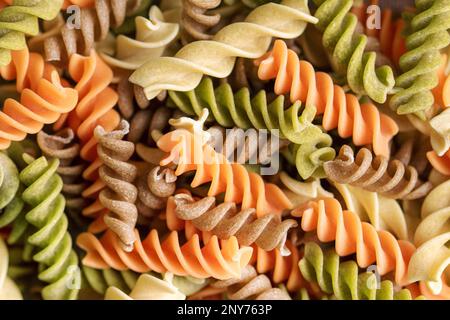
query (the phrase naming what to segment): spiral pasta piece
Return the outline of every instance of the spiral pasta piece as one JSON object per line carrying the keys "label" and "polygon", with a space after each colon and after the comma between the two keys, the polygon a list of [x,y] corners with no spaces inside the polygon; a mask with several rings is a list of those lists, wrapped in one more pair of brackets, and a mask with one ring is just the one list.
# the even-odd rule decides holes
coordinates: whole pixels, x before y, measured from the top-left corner
{"label": "spiral pasta piece", "polygon": [[176,187],[176,182],[177,178],[173,170],[169,168],[161,168],[158,166],[150,170],[138,178],[136,184],[138,192],[138,196],[136,206],[140,217],[151,218],[161,212],[167,205],[168,198],[174,194]]}
{"label": "spiral pasta piece", "polygon": [[29,210],[26,214],[26,220],[38,230],[28,237],[28,242],[40,250],[32,258],[42,266],[38,277],[42,282],[50,283],[41,292],[44,299],[76,299],[79,290],[76,284],[80,282],[80,274],[76,271],[78,267],[78,258],[72,248],[72,239],[68,232],[68,220],[64,213],[65,199],[61,194],[63,183],[62,179],[56,172],[60,162],[56,159],[48,161],[44,156],[34,160],[29,155],[24,159],[30,164],[20,172],[20,180],[26,187],[22,194],[22,198],[28,205]]}
{"label": "spiral pasta piece", "polygon": [[450,255],[450,250],[446,245],[450,239],[450,180],[447,180],[432,190],[424,200],[421,210],[422,219],[416,230],[414,237],[414,243],[418,247],[412,256],[409,263],[408,274],[409,281],[424,281],[426,286],[434,294],[440,294],[449,300],[450,296],[450,290],[448,282]]}
{"label": "spiral pasta piece", "polygon": [[125,270],[129,269],[140,273],[149,271],[162,272],[168,271],[176,275],[183,276],[187,275],[199,278],[212,277],[218,279],[227,279],[240,275],[242,268],[248,264],[252,254],[252,247],[239,247],[237,240],[233,237],[219,242],[218,238],[214,236],[201,248],[199,237],[195,235],[182,246],[180,245],[177,232],[173,231],[162,243],[159,239],[158,233],[154,228],[142,242],[137,231],[135,233],[134,251],[127,252],[122,249],[117,236],[109,230],[99,240],[91,233],[83,233],[77,237],[77,245],[88,253],[83,260],[84,265],[98,269],[112,268],[116,270]]}
{"label": "spiral pasta piece", "polygon": [[286,240],[286,246],[291,253],[291,254],[287,256],[282,253],[281,250],[277,249],[270,251],[266,251],[260,248],[256,248],[250,264],[255,266],[256,269],[259,274],[268,274],[274,284],[285,284],[288,291],[290,292],[294,292],[306,286],[306,283],[302,276],[298,267],[298,263],[301,258],[301,255],[296,246],[289,240]]}
{"label": "spiral pasta piece", "polygon": [[431,130],[430,137],[431,135],[431,144],[435,153],[439,156],[443,156],[450,148],[450,106],[439,114],[432,118],[429,122]]}
{"label": "spiral pasta piece", "polygon": [[[163,14],[157,6],[152,6],[150,10],[148,19],[144,17],[139,16],[135,18],[136,30],[136,35],[134,39],[123,35],[118,35],[117,38],[105,41],[113,44],[112,48],[100,45],[100,56],[111,66],[129,70],[134,70],[138,68],[146,62],[153,58],[160,57],[163,53],[165,49],[178,35],[179,27],[178,23],[166,22]],[[110,54],[108,51],[112,51]]]}
{"label": "spiral pasta piece", "polygon": [[269,278],[265,275],[258,275],[253,266],[248,266],[243,269],[241,276],[238,278],[213,282],[211,286],[214,288],[221,288],[226,289],[228,299],[233,300],[242,300],[246,299],[263,300],[291,300],[288,294],[279,288],[273,288]]}
{"label": "spiral pasta piece", "polygon": [[60,162],[57,172],[63,180],[64,185],[63,186],[62,192],[66,200],[66,210],[78,213],[84,208],[86,202],[81,195],[86,186],[85,182],[80,178],[85,166],[77,160],[80,149],[80,144],[73,142],[75,133],[69,128],[67,128],[53,135],[50,135],[41,130],[37,135],[37,142],[44,156],[48,158],[57,158]]}
{"label": "spiral pasta piece", "polygon": [[389,156],[389,142],[398,131],[398,127],[394,120],[384,114],[380,113],[374,105],[370,103],[360,104],[356,95],[346,93],[342,87],[333,84],[333,80],[327,73],[315,72],[313,67],[309,62],[300,60],[295,52],[287,48],[286,44],[281,40],[277,40],[274,45],[273,50],[257,61],[259,65],[258,75],[261,80],[275,79],[274,92],[278,94],[290,93],[290,102],[300,101],[307,105],[316,106],[318,115],[322,115],[322,125],[325,130],[329,131],[337,128],[339,136],[345,138],[352,137],[354,144],[358,146],[372,144],[375,154]]}
{"label": "spiral pasta piece", "polygon": [[135,165],[128,162],[134,152],[134,144],[130,142],[121,140],[128,133],[129,125],[123,120],[119,129],[108,133],[100,125],[95,129],[94,135],[98,142],[98,155],[102,165],[99,169],[99,175],[106,187],[99,194],[99,201],[109,211],[104,217],[105,224],[117,235],[125,251],[131,251],[135,240],[134,235],[134,230],[137,220],[138,213],[135,203],[139,192],[133,183],[137,175],[137,169]]}
{"label": "spiral pasta piece", "polygon": [[138,274],[132,271],[128,270],[122,271],[118,271],[110,269],[99,270],[83,266],[82,265],[83,278],[88,286],[94,290],[98,294],[104,295],[108,288],[113,286],[119,290],[126,292],[129,292],[135,285],[139,276]]}
{"label": "spiral pasta piece", "polygon": [[393,72],[391,68],[386,65],[379,67],[375,66],[377,53],[373,52],[365,52],[365,48],[367,44],[367,36],[356,32],[358,20],[356,16],[350,12],[353,4],[353,0],[312,0],[318,7],[315,16],[319,21],[316,26],[319,30],[323,32],[323,45],[330,54],[335,71],[340,74],[346,75],[347,81],[350,87],[355,93],[368,96],[375,101],[379,103],[384,103],[388,95],[395,84]]}
{"label": "spiral pasta piece", "polygon": [[[278,248],[285,254],[289,253],[285,246],[288,230],[297,226],[297,223],[293,219],[288,219],[281,221],[278,216],[269,214],[262,217],[256,217],[255,209],[251,208],[239,211],[234,203],[227,202],[215,205],[216,198],[212,197],[207,197],[197,200],[190,195],[185,193],[179,193],[170,198],[166,210],[166,217],[169,229],[174,230],[190,229],[199,230],[216,236],[220,239],[227,239],[234,235],[240,245],[249,246],[255,243],[259,248],[268,251]],[[205,239],[205,235],[201,238]]]}
{"label": "spiral pasta piece", "polygon": [[181,25],[185,34],[183,37],[185,42],[200,40],[208,40],[212,39],[212,35],[208,34],[207,31],[219,23],[221,18],[220,14],[209,14],[206,12],[219,6],[222,0],[205,1],[199,0],[182,0],[182,6]]}
{"label": "spiral pasta piece", "polygon": [[[101,126],[108,132],[113,130],[119,125],[120,117],[118,113],[113,109],[118,99],[117,93],[109,86],[113,78],[112,70],[102,61],[93,50],[89,57],[84,57],[77,54],[72,55],[69,65],[69,72],[73,80],[77,83],[75,87],[79,95],[79,101],[75,109],[65,117],[62,117],[55,127],[57,129],[62,127],[66,121],[71,129],[75,132],[80,141],[81,148],[80,153],[80,157],[90,163],[89,167],[83,172],[83,178],[94,183],[82,193],[83,197],[88,198],[97,198],[97,194],[105,186],[98,176],[98,168],[102,165],[97,155],[97,142],[94,136],[94,130],[97,125]],[[97,201],[83,210],[83,214],[89,216],[95,216],[105,208]]]}
{"label": "spiral pasta piece", "polygon": [[403,73],[396,78],[396,85],[400,90],[390,99],[390,106],[397,111],[398,114],[406,114],[415,113],[423,118],[423,113],[433,105],[434,99],[431,90],[438,85],[438,78],[436,73],[441,63],[441,57],[440,50],[446,47],[450,44],[450,37],[448,30],[450,27],[450,4],[448,0],[427,0],[425,1],[416,1],[416,7],[417,11],[410,22],[410,33],[406,39],[406,45],[408,50],[400,59],[400,67]]}
{"label": "spiral pasta piece", "polygon": [[161,137],[157,143],[159,148],[163,151],[169,153],[159,164],[164,166],[176,161],[177,167],[174,174],[178,176],[190,171],[195,171],[195,175],[190,186],[195,187],[206,183],[211,182],[208,192],[208,196],[215,196],[224,192],[224,201],[241,204],[241,209],[255,208],[257,217],[271,213],[280,215],[283,210],[291,207],[291,203],[278,186],[270,183],[265,183],[260,175],[248,171],[243,165],[236,163],[230,163],[223,155],[218,153],[209,145],[204,143],[199,134],[193,134],[189,131],[185,129],[176,129]]}
{"label": "spiral pasta piece", "polygon": [[395,271],[395,283],[402,285],[407,284],[407,276],[409,260],[415,249],[414,245],[407,241],[401,240],[396,240],[394,236],[390,233],[382,230],[376,231],[374,227],[368,223],[362,222],[356,214],[347,210],[343,210],[338,201],[330,198],[316,201],[312,201],[293,210],[291,214],[295,217],[301,217],[301,229],[307,232],[316,230],[318,238],[322,242],[335,241],[335,245],[336,253],[340,256],[345,256],[356,253],[356,261],[360,267],[365,268],[375,263],[379,274],[384,275],[391,271]]}
{"label": "spiral pasta piece", "polygon": [[360,149],[355,156],[351,147],[344,145],[340,150],[337,158],[324,164],[325,171],[330,179],[336,182],[357,186],[373,192],[377,192],[387,197],[395,199],[404,199],[409,200],[424,197],[431,189],[433,185],[429,182],[424,183],[419,180],[417,171],[414,167],[408,166],[407,168],[400,160],[390,160],[384,157],[380,156],[373,158],[371,151],[365,148]]}
{"label": "spiral pasta piece", "polygon": [[[371,12],[371,16],[368,13],[369,6],[361,2],[361,4],[352,8],[352,13],[356,15],[362,26],[364,34],[366,34],[368,38],[367,45],[377,52],[377,58],[380,58],[380,54],[390,60],[390,61],[397,69],[399,66],[399,59],[406,51],[405,38],[403,34],[405,27],[405,21],[401,18],[394,19],[392,8],[384,8],[381,12],[380,23],[381,23],[379,27],[370,25],[371,21],[374,17],[375,12]],[[379,6],[379,0],[370,1],[371,6]]]}
{"label": "spiral pasta piece", "polygon": [[281,4],[269,3],[255,8],[243,22],[229,24],[219,31],[211,40],[197,41],[186,45],[172,57],[163,57],[150,60],[134,72],[130,77],[130,81],[144,88],[144,92],[149,100],[158,95],[161,90],[167,90],[188,91],[194,89],[200,82],[203,74],[225,79],[232,71],[236,57],[257,58],[264,54],[270,44],[272,37],[287,38],[295,38],[303,32],[308,22],[315,23],[316,19],[311,17],[305,0],[283,0]]}
{"label": "spiral pasta piece", "polygon": [[299,263],[299,267],[306,280],[317,283],[323,292],[327,294],[333,294],[338,300],[410,300],[414,297],[408,289],[403,289],[397,292],[394,290],[394,285],[391,281],[387,280],[377,283],[376,275],[371,272],[360,273],[357,263],[353,261],[340,262],[339,256],[333,249],[325,251],[320,248],[315,242],[310,242],[305,245],[305,251],[304,256]]}
{"label": "spiral pasta piece", "polygon": [[75,107],[78,100],[77,92],[74,89],[63,87],[63,81],[52,65],[44,62],[43,58],[39,54],[33,53],[29,53],[28,49],[12,52],[12,61],[6,66],[0,67],[0,74],[3,79],[8,80],[16,80],[16,88],[20,95],[20,102],[11,98],[7,98],[0,113],[0,149],[7,149],[10,145],[11,141],[20,141],[24,140],[27,134],[36,134],[42,129],[44,125],[56,122],[61,114],[69,112]]}
{"label": "spiral pasta piece", "polygon": [[23,211],[24,203],[20,195],[21,190],[20,189],[19,172],[13,161],[4,153],[0,151],[0,229],[11,224],[12,228],[8,236],[8,243],[15,243],[26,234],[27,224],[23,216]]}
{"label": "spiral pasta piece", "polygon": [[96,0],[94,4],[91,3],[87,6],[81,8],[79,15],[79,27],[75,28],[71,24],[67,22],[63,25],[58,34],[44,39],[43,47],[45,52],[46,60],[51,61],[60,61],[69,59],[74,54],[79,53],[85,55],[89,55],[94,46],[95,42],[101,40],[105,39],[111,26],[116,27],[122,25],[126,17],[127,7],[134,0],[115,0],[111,1],[103,0]]}
{"label": "spiral pasta piece", "polygon": [[4,66],[9,64],[11,60],[11,50],[26,50],[26,42],[25,35],[29,35],[36,36],[39,32],[38,18],[46,20],[51,20],[56,17],[62,5],[63,0],[39,0],[37,1],[16,1],[1,9],[0,14],[0,28],[1,32],[0,57],[0,66]]}
{"label": "spiral pasta piece", "polygon": [[105,294],[105,300],[185,300],[186,297],[170,280],[164,279],[163,280],[147,274],[143,274],[138,279],[135,285],[129,294],[127,294],[115,287],[109,287]]}

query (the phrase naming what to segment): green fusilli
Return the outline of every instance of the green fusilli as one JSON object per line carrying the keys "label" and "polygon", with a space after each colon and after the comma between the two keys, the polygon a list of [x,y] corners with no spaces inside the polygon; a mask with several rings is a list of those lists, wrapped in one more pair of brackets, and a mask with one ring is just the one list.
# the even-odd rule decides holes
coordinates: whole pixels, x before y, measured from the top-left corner
{"label": "green fusilli", "polygon": [[371,272],[366,272],[360,273],[356,262],[352,261],[340,262],[339,257],[333,249],[324,252],[317,243],[312,242],[305,244],[305,249],[304,256],[299,263],[299,267],[302,274],[307,281],[316,282],[324,293],[333,295],[340,300],[411,300],[412,296],[410,291],[406,288],[394,293],[394,286],[392,282],[388,280],[380,281],[378,289],[376,275]]}
{"label": "green fusilli", "polygon": [[358,20],[356,16],[350,12],[353,5],[353,0],[312,0],[318,7],[315,16],[320,21],[315,25],[319,30],[323,32],[323,45],[330,54],[333,66],[336,72],[341,75],[346,75],[349,86],[356,94],[367,95],[376,102],[381,103],[385,102],[388,94],[395,85],[394,75],[392,69],[387,65],[376,68],[376,52],[365,52],[366,45],[368,40],[366,35],[357,33],[356,31]]}
{"label": "green fusilli", "polygon": [[20,180],[26,187],[22,194],[22,198],[28,206],[29,210],[25,217],[28,223],[38,230],[29,236],[28,242],[39,250],[32,258],[40,264],[40,272],[38,276],[40,280],[49,284],[42,291],[43,298],[48,300],[59,299],[76,299],[80,286],[81,278],[78,266],[78,257],[72,249],[72,240],[68,230],[68,220],[64,212],[65,200],[61,193],[63,182],[61,178],[56,172],[60,162],[56,159],[49,161],[43,156],[35,160],[25,153],[24,159],[29,165],[19,173]]}

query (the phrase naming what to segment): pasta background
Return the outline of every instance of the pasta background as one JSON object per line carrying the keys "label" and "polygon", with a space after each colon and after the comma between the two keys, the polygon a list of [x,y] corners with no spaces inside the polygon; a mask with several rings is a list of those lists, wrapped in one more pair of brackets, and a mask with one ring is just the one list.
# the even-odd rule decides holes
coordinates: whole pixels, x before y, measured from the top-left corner
{"label": "pasta background", "polygon": [[450,37],[450,0],[381,1],[365,0],[0,0],[0,231],[0,299],[87,300],[450,300]]}

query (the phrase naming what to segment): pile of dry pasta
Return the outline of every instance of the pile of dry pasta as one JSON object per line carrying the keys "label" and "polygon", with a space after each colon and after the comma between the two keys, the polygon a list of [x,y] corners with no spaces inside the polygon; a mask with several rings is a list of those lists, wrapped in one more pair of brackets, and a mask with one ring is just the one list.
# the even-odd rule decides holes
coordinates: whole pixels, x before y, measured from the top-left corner
{"label": "pile of dry pasta", "polygon": [[315,0],[0,0],[0,207],[0,299],[233,299],[322,299],[371,300],[450,299],[450,0],[393,1]]}

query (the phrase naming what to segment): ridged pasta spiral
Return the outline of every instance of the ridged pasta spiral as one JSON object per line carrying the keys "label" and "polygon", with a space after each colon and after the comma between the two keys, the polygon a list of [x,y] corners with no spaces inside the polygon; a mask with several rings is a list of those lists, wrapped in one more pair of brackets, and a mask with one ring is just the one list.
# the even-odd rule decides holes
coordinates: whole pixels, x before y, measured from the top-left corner
{"label": "ridged pasta spiral", "polygon": [[9,264],[9,256],[8,249],[5,244],[3,239],[0,235],[0,300],[23,300],[22,294],[20,290],[14,281],[9,277],[7,275]]}
{"label": "ridged pasta spiral", "polygon": [[296,53],[288,48],[282,40],[277,40],[274,45],[273,50],[257,61],[259,65],[258,75],[260,79],[265,80],[275,79],[274,92],[278,94],[290,93],[291,103],[299,100],[305,104],[316,106],[318,115],[322,115],[322,126],[326,131],[337,129],[339,136],[346,138],[352,137],[354,144],[358,146],[372,144],[375,154],[389,156],[389,142],[398,131],[398,127],[394,120],[378,111],[377,107],[370,103],[360,104],[356,96],[345,92],[343,88],[334,84],[331,76],[323,72],[315,72],[313,67],[309,62],[299,59]]}
{"label": "ridged pasta spiral", "polygon": [[16,51],[12,51],[12,61],[6,66],[0,67],[0,74],[2,79],[9,80],[16,80],[16,88],[20,95],[20,102],[8,97],[5,101],[1,112],[0,129],[0,149],[7,149],[10,145],[11,141],[20,141],[24,140],[27,134],[36,134],[42,129],[44,125],[56,122],[61,114],[69,112],[75,107],[78,100],[78,93],[72,88],[63,87],[64,82],[60,77],[56,70],[52,65],[45,63],[41,55],[34,53],[30,53],[26,47],[24,50]]}
{"label": "ridged pasta spiral", "polygon": [[424,112],[433,105],[434,99],[431,90],[438,85],[438,78],[436,73],[441,63],[441,57],[440,50],[446,47],[450,44],[450,35],[447,30],[450,29],[450,0],[416,0],[416,12],[409,24],[410,31],[406,39],[407,52],[400,59],[400,67],[403,73],[396,78],[396,85],[400,90],[390,99],[390,106],[400,114],[407,114],[414,113],[422,117]]}
{"label": "ridged pasta spiral", "polygon": [[216,199],[213,197],[207,197],[200,199],[194,199],[190,194],[180,193],[169,198],[166,210],[166,219],[170,230],[180,230],[184,229],[190,233],[188,238],[198,230],[209,234],[209,237],[202,236],[202,239],[209,238],[211,235],[215,235],[220,239],[227,239],[234,235],[240,245],[249,246],[255,243],[259,248],[268,251],[278,248],[285,254],[289,253],[285,246],[288,231],[292,228],[296,227],[297,223],[293,219],[280,220],[279,216],[268,214],[262,217],[256,217],[255,213],[255,209],[251,208],[239,211],[234,203],[226,202],[216,205]]}
{"label": "ridged pasta spiral", "polygon": [[136,206],[140,217],[147,218],[151,218],[161,212],[167,205],[168,198],[174,194],[176,187],[176,182],[177,178],[173,170],[169,168],[161,168],[158,166],[147,171],[139,177],[135,183],[138,191],[138,196]]}
{"label": "ridged pasta spiral", "polygon": [[103,0],[96,0],[92,6],[81,7],[79,15],[79,20],[80,24],[78,28],[74,28],[71,24],[67,22],[63,25],[58,34],[44,39],[43,47],[45,52],[46,60],[51,61],[64,61],[69,59],[74,54],[79,53],[85,55],[89,55],[94,46],[95,42],[105,39],[111,26],[116,27],[122,25],[125,20],[128,5],[135,0],[115,0],[111,1]]}
{"label": "ridged pasta spiral", "polygon": [[269,278],[265,275],[261,274],[259,276],[253,266],[248,266],[244,268],[240,277],[232,279],[213,282],[211,286],[214,288],[224,288],[227,292],[227,298],[231,300],[242,300],[246,299],[257,300],[291,300],[288,294],[284,291],[278,288],[273,288]]}
{"label": "ridged pasta spiral", "polygon": [[0,66],[4,66],[10,63],[11,59],[11,50],[23,50],[27,48],[25,35],[29,35],[36,36],[39,32],[39,25],[38,18],[46,20],[50,20],[56,17],[62,5],[63,0],[39,0],[37,1],[15,1],[8,6],[1,9],[0,14],[0,31],[1,35],[0,54]]}
{"label": "ridged pasta spiral", "polygon": [[40,264],[39,280],[49,283],[42,291],[43,299],[76,299],[79,290],[77,284],[81,281],[79,272],[73,270],[78,270],[78,258],[72,247],[72,240],[68,230],[68,219],[64,213],[65,199],[61,194],[63,183],[62,179],[56,172],[59,165],[58,159],[47,160],[44,156],[35,160],[29,156],[24,159],[30,164],[20,172],[20,180],[26,188],[21,195],[29,210],[26,214],[26,220],[38,230],[28,237],[28,242],[40,250],[32,258]]}
{"label": "ridged pasta spiral", "polygon": [[248,171],[243,165],[236,163],[230,163],[223,155],[218,153],[209,145],[204,143],[199,134],[194,134],[185,129],[176,129],[161,137],[157,143],[158,147],[163,151],[169,153],[160,163],[161,166],[165,166],[173,162],[177,164],[175,175],[179,176],[186,172],[195,171],[195,175],[190,186],[195,187],[206,183],[211,182],[208,192],[208,196],[215,196],[224,192],[224,201],[241,204],[241,209],[256,208],[257,218],[271,213],[280,215],[283,210],[291,207],[291,203],[278,186],[270,183],[265,183],[260,175]]}
{"label": "ridged pasta spiral", "polygon": [[44,156],[48,158],[57,158],[60,162],[57,172],[62,178],[64,183],[62,192],[66,200],[66,210],[79,214],[86,204],[86,202],[81,195],[83,191],[86,187],[86,183],[81,179],[81,175],[84,169],[85,165],[79,161],[78,156],[79,156],[80,146],[78,143],[74,142],[74,133],[69,127],[52,135],[50,135],[41,130],[37,135],[37,142]]}
{"label": "ridged pasta spiral", "polygon": [[409,260],[415,249],[414,245],[408,241],[398,240],[389,232],[381,230],[377,231],[373,226],[368,223],[361,221],[357,214],[347,210],[343,210],[339,202],[335,199],[331,198],[310,202],[293,210],[291,214],[295,217],[301,217],[301,229],[307,232],[316,231],[318,238],[321,242],[326,242],[335,241],[335,245],[336,253],[340,256],[346,256],[356,253],[356,261],[360,267],[365,268],[375,263],[379,275],[384,275],[391,271],[395,271],[395,283],[403,285],[408,283],[407,276]]}
{"label": "ridged pasta spiral", "polygon": [[7,238],[9,244],[15,243],[25,238],[27,229],[27,223],[25,220],[23,213],[24,203],[20,196],[21,191],[19,177],[19,172],[14,162],[4,153],[0,151],[0,229],[6,226],[12,225],[11,230]]}
{"label": "ridged pasta spiral", "polygon": [[315,16],[319,21],[316,26],[319,30],[323,32],[323,44],[331,56],[332,63],[335,70],[338,74],[346,75],[347,81],[353,92],[363,95],[368,95],[370,98],[379,103],[384,103],[395,84],[393,72],[391,68],[386,65],[379,67],[375,67],[376,57],[376,52],[365,52],[365,48],[367,44],[367,37],[363,34],[357,34],[356,31],[358,20],[356,16],[350,12],[353,4],[353,0],[312,0],[318,7]]}
{"label": "ridged pasta spiral", "polygon": [[[82,195],[86,198],[97,198],[97,194],[104,186],[103,182],[98,178],[98,168],[102,165],[97,155],[97,142],[93,134],[95,127],[98,125],[102,126],[107,132],[114,130],[119,124],[120,118],[119,114],[113,109],[118,100],[118,94],[109,86],[113,78],[113,72],[98,56],[93,50],[89,57],[84,57],[77,54],[72,55],[69,64],[69,72],[73,80],[77,83],[75,87],[79,94],[79,102],[74,110],[66,117],[62,117],[54,129],[62,128],[67,118],[68,125],[76,134],[80,141],[81,146],[80,157],[90,163],[89,167],[83,172],[83,179],[96,182],[85,190]],[[98,200],[83,210],[83,215],[93,216],[97,215],[103,208]]]}
{"label": "ridged pasta spiral", "polygon": [[94,135],[98,142],[97,152],[102,165],[99,169],[99,175],[106,187],[99,194],[99,201],[109,211],[103,218],[105,223],[118,237],[124,250],[129,252],[133,249],[134,237],[134,229],[136,225],[138,214],[135,203],[139,192],[133,183],[137,176],[137,167],[128,161],[134,153],[134,144],[128,141],[122,141],[123,137],[128,133],[129,125],[124,119],[117,130],[107,133],[103,127],[99,126],[94,130]]}
{"label": "ridged pasta spiral", "polygon": [[100,55],[110,66],[130,70],[134,70],[138,68],[147,61],[153,58],[160,57],[163,53],[165,49],[178,35],[179,27],[178,23],[166,22],[163,14],[157,6],[152,6],[150,10],[147,18],[139,16],[135,18],[136,30],[136,35],[134,39],[123,35],[119,35],[115,38],[106,40],[106,42],[111,42],[112,46],[99,46]]}
{"label": "ridged pasta spiral", "polygon": [[253,256],[250,264],[255,266],[256,269],[259,274],[269,274],[273,284],[284,284],[289,292],[294,292],[305,286],[306,283],[302,276],[298,267],[298,263],[301,257],[301,255],[296,246],[289,240],[286,240],[286,246],[291,253],[291,254],[287,256],[282,253],[281,250],[277,249],[270,251],[266,251],[260,248],[255,248]]}
{"label": "ridged pasta spiral", "polygon": [[439,294],[449,300],[450,296],[450,290],[448,281],[450,257],[450,250],[446,244],[450,241],[450,180],[447,180],[433,189],[424,200],[421,210],[421,215],[422,219],[420,223],[417,227],[414,236],[414,243],[418,247],[412,256],[409,263],[408,274],[409,281],[424,281],[426,285],[433,294]]}
{"label": "ridged pasta spiral", "polygon": [[128,295],[118,288],[114,287],[109,287],[105,294],[105,300],[185,300],[186,296],[170,281],[166,279],[159,279],[153,276],[146,274],[142,274],[138,279],[135,285]]}
{"label": "ridged pasta spiral", "polygon": [[122,271],[118,271],[111,269],[98,270],[84,266],[82,267],[83,278],[88,286],[94,290],[98,294],[104,295],[109,287],[113,286],[122,291],[129,292],[134,287],[139,276],[138,274],[132,271],[128,270]]}
{"label": "ridged pasta spiral", "polygon": [[[366,49],[369,47],[377,53],[377,59],[382,60],[379,55],[386,57],[397,69],[399,66],[399,60],[406,50],[405,38],[403,34],[405,27],[405,21],[401,18],[394,18],[393,10],[390,8],[385,8],[381,11],[380,24],[379,28],[375,25],[369,25],[372,19],[376,18],[375,14],[378,12],[370,10],[370,16],[368,10],[371,9],[367,4],[361,3],[361,4],[352,8],[352,13],[356,15],[363,28],[364,32],[368,37],[368,41]],[[371,6],[379,6],[379,0],[370,1]]]}
{"label": "ridged pasta spiral", "polygon": [[212,35],[208,34],[208,30],[218,24],[221,18],[220,14],[208,14],[208,10],[216,8],[221,4],[221,0],[203,1],[205,0],[182,0],[182,7],[181,24],[184,33],[183,38],[184,42],[188,42],[198,40],[208,40],[212,39]]}
{"label": "ridged pasta spiral", "polygon": [[227,279],[241,275],[241,269],[248,264],[252,254],[252,247],[239,247],[237,240],[233,237],[219,242],[218,238],[214,236],[201,248],[198,236],[194,236],[181,246],[176,231],[171,232],[167,238],[161,242],[157,232],[154,228],[142,242],[137,231],[135,233],[136,240],[134,244],[134,250],[130,252],[123,251],[116,235],[109,230],[99,240],[91,233],[83,233],[77,237],[77,245],[88,253],[83,260],[83,264],[92,268],[101,269],[111,268],[117,270],[125,270],[129,269],[139,273],[154,271],[159,273],[168,271],[181,276],[189,275],[198,278],[212,277],[218,279]]}
{"label": "ridged pasta spiral", "polygon": [[334,150],[330,148],[332,140],[330,136],[323,132],[319,127],[312,124],[316,109],[311,105],[307,105],[302,109],[301,103],[297,101],[288,109],[284,109],[284,96],[280,95],[270,103],[267,100],[266,92],[262,90],[252,98],[248,88],[242,88],[234,94],[228,82],[214,88],[211,78],[205,77],[194,90],[187,92],[181,92],[169,91],[169,105],[174,105],[187,114],[200,116],[203,109],[207,108],[211,115],[210,120],[214,120],[223,127],[230,128],[236,126],[243,129],[255,128],[259,130],[264,129],[271,130],[272,133],[297,145],[292,147],[290,154],[295,162],[300,175],[305,179],[314,174],[321,175],[321,166],[323,162],[334,158],[335,154]]}
{"label": "ridged pasta spiral", "polygon": [[387,279],[378,284],[376,276],[373,272],[360,272],[357,264],[353,261],[340,262],[340,258],[333,249],[325,251],[317,244],[313,242],[310,242],[305,245],[304,256],[298,264],[304,278],[308,281],[317,283],[323,292],[327,294],[333,294],[338,300],[410,300],[414,297],[408,289],[403,289],[397,292],[394,290],[394,284]]}
{"label": "ridged pasta spiral", "polygon": [[146,95],[149,100],[158,95],[160,91],[167,90],[188,91],[194,89],[199,83],[204,74],[220,78],[225,78],[232,72],[236,57],[257,58],[264,54],[270,44],[272,37],[287,38],[294,38],[299,36],[304,30],[308,22],[314,23],[318,20],[310,16],[308,7],[305,0],[283,0],[281,4],[269,3],[255,8],[243,22],[229,24],[222,29],[210,40],[198,41],[188,44],[176,53],[174,57],[162,57],[148,61],[131,75],[130,81],[143,87]]}
{"label": "ridged pasta spiral", "polygon": [[431,130],[430,135],[431,139],[431,144],[435,153],[439,156],[443,156],[450,148],[450,106],[439,114],[433,117],[429,122],[430,128]]}
{"label": "ridged pasta spiral", "polygon": [[324,168],[328,178],[336,182],[357,186],[373,192],[377,192],[389,198],[410,200],[424,197],[432,189],[432,184],[429,182],[424,183],[419,179],[417,171],[414,167],[410,166],[406,167],[400,160],[390,160],[382,156],[373,158],[372,152],[365,148],[361,148],[356,155],[350,146],[344,145],[340,150],[338,155],[335,160],[324,163]]}

